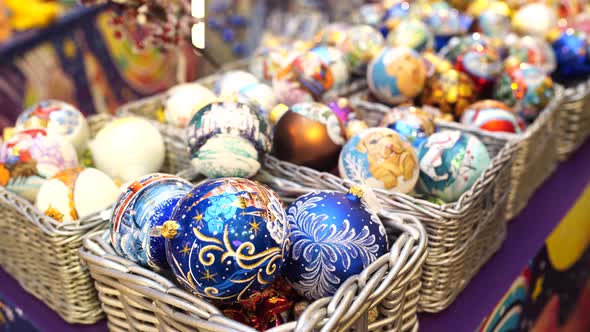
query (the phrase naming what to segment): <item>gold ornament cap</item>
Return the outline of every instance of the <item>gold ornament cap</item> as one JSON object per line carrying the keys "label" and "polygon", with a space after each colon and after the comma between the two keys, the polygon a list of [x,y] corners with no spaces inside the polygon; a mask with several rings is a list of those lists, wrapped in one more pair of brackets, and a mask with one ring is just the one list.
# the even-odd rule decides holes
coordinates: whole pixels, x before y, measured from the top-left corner
{"label": "gold ornament cap", "polygon": [[172,220],[168,220],[170,221],[163,222],[165,223],[162,225],[160,230],[161,236],[167,239],[171,239],[175,237],[177,235],[179,226],[177,222]]}
{"label": "gold ornament cap", "polygon": [[363,197],[364,191],[360,186],[354,185],[356,186],[352,186],[349,190],[348,193],[359,198],[359,199]]}

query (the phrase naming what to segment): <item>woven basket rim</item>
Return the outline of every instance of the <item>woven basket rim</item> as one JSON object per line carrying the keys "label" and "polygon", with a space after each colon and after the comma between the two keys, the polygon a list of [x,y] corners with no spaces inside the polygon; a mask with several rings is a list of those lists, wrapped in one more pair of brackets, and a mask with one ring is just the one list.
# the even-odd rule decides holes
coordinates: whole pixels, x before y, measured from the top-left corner
{"label": "woven basket rim", "polygon": [[[419,273],[426,258],[428,237],[425,229],[418,219],[412,216],[398,213],[382,212],[379,217],[388,225],[402,232],[393,243],[389,253],[379,258],[359,274],[348,279],[340,287],[334,296],[315,301],[304,311],[299,319],[269,330],[271,332],[296,330],[323,326],[327,324],[335,324],[344,319],[357,319],[364,312],[358,312],[359,307],[368,310],[368,305],[374,301],[378,302],[387,295],[385,291],[396,285],[396,278],[409,279]],[[253,331],[253,329],[227,318],[215,307],[204,300],[182,289],[165,277],[122,257],[117,256],[108,239],[108,230],[92,232],[84,239],[84,243],[79,251],[80,255],[87,263],[91,270],[96,269],[129,280],[137,285],[133,290],[147,292],[158,309],[169,306],[170,302],[191,306],[200,306],[199,310],[210,315],[207,319],[177,313],[169,319],[179,319],[215,323],[222,330],[228,327],[246,331]],[[363,287],[371,285],[370,294]]]}

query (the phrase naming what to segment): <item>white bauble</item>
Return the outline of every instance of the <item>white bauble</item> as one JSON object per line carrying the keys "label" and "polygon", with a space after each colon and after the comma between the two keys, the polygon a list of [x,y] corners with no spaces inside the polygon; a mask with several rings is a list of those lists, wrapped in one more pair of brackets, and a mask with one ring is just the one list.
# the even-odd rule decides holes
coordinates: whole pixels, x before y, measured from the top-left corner
{"label": "white bauble", "polygon": [[178,85],[168,90],[168,97],[164,106],[164,113],[166,122],[180,128],[186,127],[192,116],[198,110],[217,99],[213,92],[199,83],[189,83]]}

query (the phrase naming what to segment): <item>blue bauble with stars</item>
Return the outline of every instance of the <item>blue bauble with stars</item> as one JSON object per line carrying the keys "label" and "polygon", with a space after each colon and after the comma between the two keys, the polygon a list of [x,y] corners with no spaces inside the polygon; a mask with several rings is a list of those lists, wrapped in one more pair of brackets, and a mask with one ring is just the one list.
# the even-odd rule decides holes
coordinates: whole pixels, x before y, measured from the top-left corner
{"label": "blue bauble with stars", "polygon": [[421,144],[418,151],[420,174],[417,187],[423,194],[436,197],[446,202],[454,202],[465,192],[472,187],[476,181],[490,164],[490,157],[485,146],[476,136],[454,130],[444,130],[428,137],[426,141]]}
{"label": "blue bauble with stars", "polygon": [[169,221],[163,227],[162,234],[166,239],[167,258],[173,273],[182,286],[197,295],[214,301],[226,303],[245,300],[265,289],[281,274],[285,258],[291,248],[287,239],[289,228],[280,198],[273,191],[256,182],[239,178],[222,178],[203,182],[195,187],[192,191],[179,201]]}
{"label": "blue bauble with stars", "polygon": [[169,219],[177,202],[192,189],[191,183],[179,177],[166,174],[155,173],[140,178],[128,185],[116,202],[111,219],[111,242],[116,252],[120,255],[142,265],[158,270],[167,269],[168,265],[166,259],[164,240],[155,230]]}
{"label": "blue bauble with stars", "polygon": [[385,229],[378,216],[370,211],[361,200],[362,193],[355,188],[349,193],[327,192],[313,192],[300,197],[287,208],[287,219],[290,226],[289,241],[292,247],[285,266],[285,278],[301,296],[313,300],[333,295],[342,283],[352,276],[360,273],[375,260],[388,252],[388,244]]}

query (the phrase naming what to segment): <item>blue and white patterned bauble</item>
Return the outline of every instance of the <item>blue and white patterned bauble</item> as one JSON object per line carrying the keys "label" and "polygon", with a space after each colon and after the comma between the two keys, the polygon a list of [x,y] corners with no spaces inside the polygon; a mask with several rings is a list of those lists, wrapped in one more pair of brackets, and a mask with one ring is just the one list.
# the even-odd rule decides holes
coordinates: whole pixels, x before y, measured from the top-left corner
{"label": "blue and white patterned bauble", "polygon": [[419,175],[418,159],[414,148],[396,132],[392,129],[379,127],[366,129],[361,131],[348,141],[342,149],[339,159],[339,172],[343,178],[352,180],[358,183],[365,184],[375,188],[407,193],[413,190]]}
{"label": "blue and white patterned bauble", "polygon": [[436,125],[432,114],[418,107],[412,106],[400,106],[392,109],[381,119],[381,126],[389,128],[395,131],[403,138],[412,144],[413,147],[417,148],[428,136],[433,134],[436,130]]}
{"label": "blue and white patterned bauble", "polygon": [[476,136],[453,130],[446,130],[431,135],[420,147],[418,151],[418,157],[420,161],[420,175],[417,188],[425,194],[435,196],[447,202],[454,202],[466,191],[470,188],[490,164],[490,157],[486,148]]}
{"label": "blue and white patterned bauble", "polygon": [[192,164],[196,171],[210,178],[214,178],[234,176],[239,177],[250,177],[257,173],[261,166],[261,161],[264,155],[269,152],[272,146],[271,137],[271,129],[268,123],[252,105],[243,103],[227,101],[212,103],[199,110],[192,118],[187,128],[187,140]]}
{"label": "blue and white patterned bauble", "polygon": [[148,266],[154,269],[159,270],[168,268],[163,238],[157,234],[157,228],[170,219],[174,208],[179,200],[192,190],[191,183],[179,177],[165,174],[155,173],[140,178],[129,184],[119,197],[114,207],[111,219],[111,242],[116,252],[120,255],[144,266]]}
{"label": "blue and white patterned bauble", "polygon": [[71,143],[79,154],[85,151],[90,137],[90,133],[87,121],[81,111],[69,104],[61,101],[53,100],[44,100],[28,108],[20,114],[16,121],[15,126],[16,130],[33,129],[41,128],[46,130],[48,135],[62,136],[70,143]]}
{"label": "blue and white patterned bauble", "polygon": [[377,215],[371,212],[357,195],[334,192],[313,192],[300,197],[287,208],[287,219],[290,226],[289,240],[292,248],[285,265],[285,275],[286,279],[300,295],[313,300],[333,295],[342,283],[352,276],[360,273],[369,265],[388,251],[387,237],[384,226]]}
{"label": "blue and white patterned bauble", "polygon": [[422,59],[414,50],[406,47],[398,47],[394,48],[384,48],[382,52],[373,59],[368,68],[367,73],[367,79],[370,91],[381,101],[390,104],[398,104],[415,97],[422,91],[426,78],[426,68]]}
{"label": "blue and white patterned bauble", "polygon": [[192,191],[179,201],[170,221],[175,229],[172,234],[167,235],[164,228],[162,233],[166,238],[167,259],[178,281],[188,290],[202,297],[223,302],[231,302],[245,300],[265,289],[281,274],[285,259],[290,249],[290,244],[287,238],[289,227],[280,199],[273,191],[255,182],[246,179],[232,178],[225,178],[206,181],[195,187]]}
{"label": "blue and white patterned bauble", "polygon": [[240,89],[237,93],[237,102],[248,103],[255,107],[261,114],[263,118],[267,119],[270,112],[278,103],[278,100],[273,90],[269,85],[262,83],[254,83],[246,86]]}
{"label": "blue and white patterned bauble", "polygon": [[258,82],[260,80],[255,76],[249,72],[238,70],[233,71],[229,71],[223,74],[216,82],[213,90],[218,96],[223,98],[227,97],[231,97],[244,87]]}

